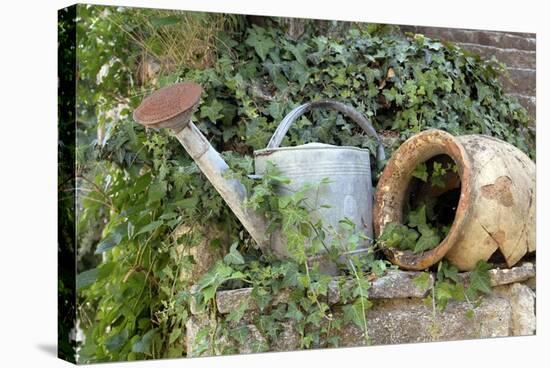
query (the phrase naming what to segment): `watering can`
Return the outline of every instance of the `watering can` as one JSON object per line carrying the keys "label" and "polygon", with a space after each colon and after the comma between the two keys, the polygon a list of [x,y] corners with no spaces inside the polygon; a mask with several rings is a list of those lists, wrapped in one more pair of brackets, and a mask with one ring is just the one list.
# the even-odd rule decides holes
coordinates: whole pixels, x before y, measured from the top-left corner
{"label": "watering can", "polygon": [[[261,175],[265,172],[268,161],[272,162],[291,182],[282,188],[280,195],[299,189],[306,182],[315,183],[324,178],[328,178],[328,184],[320,186],[316,197],[321,199],[322,208],[315,211],[314,216],[322,220],[324,225],[339,230],[339,220],[349,218],[356,226],[356,230],[366,235],[367,239],[372,239],[373,234],[372,217],[372,189],[369,150],[352,147],[346,147],[317,143],[311,143],[293,147],[279,147],[290,126],[297,118],[314,108],[329,108],[337,110],[354,121],[368,134],[378,141],[377,159],[380,164],[384,159],[384,151],[377,134],[370,123],[365,117],[350,106],[334,100],[322,100],[303,104],[292,111],[283,119],[265,149],[254,151],[256,177]],[[133,115],[136,121],[149,128],[169,128],[208,179],[223,198],[254,240],[264,252],[274,253],[280,259],[288,256],[284,240],[279,231],[272,232],[268,231],[268,222],[265,217],[246,206],[247,192],[245,186],[231,175],[229,167],[191,120],[191,116],[198,106],[202,89],[199,85],[189,82],[183,82],[160,89],[144,99]],[[371,241],[367,240],[358,246],[354,253],[366,250]],[[307,201],[312,205],[313,198],[308,197]]]}

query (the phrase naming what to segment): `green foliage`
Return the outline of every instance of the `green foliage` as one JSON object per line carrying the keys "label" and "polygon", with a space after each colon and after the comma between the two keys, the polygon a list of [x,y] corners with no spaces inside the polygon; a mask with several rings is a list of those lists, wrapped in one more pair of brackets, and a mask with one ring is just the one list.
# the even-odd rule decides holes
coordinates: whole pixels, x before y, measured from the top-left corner
{"label": "green foliage", "polygon": [[[409,209],[406,219],[405,224],[393,223],[386,225],[383,232],[377,240],[385,246],[397,248],[403,250],[409,250],[415,253],[420,253],[424,251],[432,249],[437,246],[448,233],[450,226],[446,224],[441,224],[434,212],[434,207],[437,201],[437,197],[430,197],[422,199],[415,209]],[[434,188],[445,188],[445,178],[448,173],[457,173],[458,169],[455,163],[448,163],[444,164],[437,161],[432,161],[429,166],[424,162],[417,165],[411,175]]]}
{"label": "green foliage", "polygon": [[436,247],[442,239],[439,230],[428,223],[426,219],[426,206],[422,205],[421,207],[409,212],[406,223],[407,224],[391,223],[386,226],[378,241],[387,247],[396,247],[403,250],[410,250],[415,253],[419,253]]}
{"label": "green foliage", "polygon": [[[505,96],[498,79],[502,69],[496,61],[485,61],[454,46],[417,35],[406,37],[382,32],[374,25],[330,37],[309,29],[298,42],[287,39],[269,18],[265,27],[247,25],[244,17],[236,17],[234,31],[221,32],[218,21],[197,13],[188,19],[207,28],[210,21],[217,23],[205,41],[210,46],[207,61],[199,67],[190,55],[184,55],[174,64],[166,64],[176,53],[165,41],[169,35],[181,35],[180,22],[175,13],[152,10],[79,6],[77,35],[78,77],[76,170],[78,174],[78,225],[79,315],[87,338],[80,351],[80,362],[96,362],[185,356],[185,326],[192,297],[203,308],[210,310],[216,290],[252,286],[254,302],[266,312],[258,315],[255,322],[270,339],[276,339],[280,321],[291,316],[302,335],[303,348],[339,343],[331,333],[343,323],[331,317],[326,301],[328,279],[317,267],[306,264],[307,255],[327,246],[330,257],[338,247],[354,250],[363,240],[344,218],[341,224],[345,231],[330,244],[323,243],[329,233],[309,217],[309,209],[304,207],[305,194],[321,182],[288,196],[275,196],[275,188],[287,180],[271,172],[258,183],[245,178],[253,172],[252,151],[264,147],[283,116],[299,104],[313,99],[334,98],[348,102],[370,118],[377,130],[398,129],[400,141],[427,127],[441,128],[454,134],[485,133],[508,141],[534,157],[534,135],[526,130],[528,116],[515,99]],[[273,230],[279,225],[287,238],[292,257],[288,262],[272,261],[261,255],[224,202],[170,133],[149,131],[131,120],[131,112],[151,90],[182,80],[191,80],[203,85],[202,104],[193,119],[210,142],[224,156],[237,177],[245,180],[251,194],[249,205],[269,216]],[[292,126],[283,144],[296,145],[314,141],[374,149],[376,145],[353,123],[334,112],[320,110],[303,117]],[[369,306],[366,275],[372,272],[380,275],[388,265],[372,252],[362,258],[352,257],[351,264],[342,266],[356,282],[353,290],[348,292],[347,322],[359,323]],[[191,281],[179,277],[182,272],[193,270],[193,258],[181,251],[200,244],[215,227],[229,237],[211,241],[230,252],[200,279],[198,296],[190,294]],[[219,333],[239,341],[249,332],[224,326],[243,317],[240,305],[229,320],[198,336],[197,351],[208,349],[211,338]],[[157,78],[145,79],[135,71],[142,70],[143,54],[153,55],[162,66]],[[270,304],[273,293],[284,288],[292,289],[290,303],[276,307]],[[183,224],[190,231],[176,238],[176,229]],[[88,278],[90,269],[97,269],[95,283]],[[415,237],[409,232],[400,236],[407,240]],[[197,43],[191,49],[200,50],[205,43]],[[434,234],[422,233],[429,243]]]}
{"label": "green foliage", "polygon": [[244,262],[245,262],[243,257],[237,249],[238,243],[239,242],[236,242],[231,245],[229,253],[224,257],[224,261],[228,264],[236,264],[236,265],[240,264],[244,264]]}
{"label": "green foliage", "polygon": [[488,271],[490,271],[491,265],[483,261],[479,261],[476,265],[474,269],[471,273],[470,280],[468,287],[466,291],[466,295],[469,299],[474,300],[480,293],[491,294],[491,288],[490,279]]}
{"label": "green foliage", "polygon": [[[271,341],[276,341],[281,328],[280,322],[290,318],[296,323],[295,327],[302,337],[302,346],[306,348],[338,344],[331,334],[334,324],[354,323],[364,330],[365,339],[368,343],[366,313],[372,304],[368,299],[369,277],[375,275],[381,276],[388,266],[386,261],[374,258],[374,248],[359,256],[349,257],[347,264],[341,264],[342,272],[349,274],[354,282],[349,291],[342,291],[348,303],[343,309],[344,315],[342,321],[336,321],[327,303],[330,277],[321,271],[321,265],[327,262],[340,263],[338,250],[354,250],[367,239],[355,230],[355,225],[348,219],[342,219],[340,232],[325,227],[321,221],[312,221],[312,214],[321,207],[318,203],[312,206],[309,197],[316,198],[319,187],[326,184],[328,180],[322,180],[318,183],[306,183],[300,189],[285,195],[280,194],[281,188],[291,183],[276,167],[269,163],[266,171],[259,180],[250,184],[251,196],[247,202],[248,206],[265,215],[270,221],[270,231],[275,232],[280,230],[289,245],[290,260],[278,260],[270,258],[245,260],[243,255],[237,250],[237,242],[232,245],[223,262],[219,262],[200,278],[196,295],[197,308],[206,311],[216,292],[222,289],[246,286],[252,287],[252,300],[262,313],[254,319],[255,324]],[[224,318],[218,318],[219,324],[229,326],[243,317],[250,303],[242,303]],[[273,305],[273,296],[283,290],[290,291],[290,299],[284,304]],[[244,337],[239,329],[237,334],[228,332],[228,337],[237,343]],[[218,332],[217,328],[204,335],[204,339]],[[324,258],[314,258],[320,251],[327,253]],[[263,351],[267,346],[258,346]],[[327,244],[329,238],[334,240]]]}
{"label": "green foliage", "polygon": [[427,167],[425,162],[424,162],[417,165],[412,174],[412,176],[417,178],[423,181],[423,182],[427,182],[428,180],[428,174]]}
{"label": "green foliage", "polygon": [[[458,275],[458,269],[450,264],[445,259],[437,264],[437,270],[435,282],[430,293],[425,300],[426,304],[435,306],[439,311],[444,310],[450,300],[461,301],[467,300],[471,307],[466,316],[472,316],[474,312],[473,309],[479,298],[482,294],[491,294],[491,288],[489,272],[491,265],[484,261],[479,261],[466,278],[461,279]],[[419,288],[427,289],[429,286],[429,273],[423,272],[412,280]]]}
{"label": "green foliage", "polygon": [[418,238],[419,234],[413,229],[405,225],[394,222],[387,224],[383,232],[379,237],[377,241],[387,247],[398,247],[401,249],[406,249],[413,250],[416,246],[416,242]]}
{"label": "green foliage", "polygon": [[266,29],[259,27],[255,26],[249,30],[247,39],[245,41],[246,45],[253,47],[259,57],[263,62],[266,59],[268,52],[277,45],[273,42],[273,35],[266,35]]}

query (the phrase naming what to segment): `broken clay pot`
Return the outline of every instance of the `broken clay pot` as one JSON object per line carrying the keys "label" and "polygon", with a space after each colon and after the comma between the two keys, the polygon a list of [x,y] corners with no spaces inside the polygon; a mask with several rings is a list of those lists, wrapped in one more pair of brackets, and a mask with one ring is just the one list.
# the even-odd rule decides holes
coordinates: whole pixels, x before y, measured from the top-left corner
{"label": "broken clay pot", "polygon": [[460,184],[460,194],[450,229],[446,237],[433,249],[417,254],[392,248],[383,249],[390,260],[404,269],[423,270],[444,258],[461,270],[472,270],[479,260],[488,260],[496,250],[500,250],[509,268],[517,263],[526,253],[535,251],[535,174],[535,165],[528,156],[512,145],[490,136],[476,135],[454,136],[444,131],[431,129],[411,137],[396,150],[386,166],[377,186],[374,209],[374,228],[376,236],[380,235],[387,224],[394,222],[402,223],[404,205],[408,198],[413,171],[419,164],[441,155],[449,156],[457,165]]}

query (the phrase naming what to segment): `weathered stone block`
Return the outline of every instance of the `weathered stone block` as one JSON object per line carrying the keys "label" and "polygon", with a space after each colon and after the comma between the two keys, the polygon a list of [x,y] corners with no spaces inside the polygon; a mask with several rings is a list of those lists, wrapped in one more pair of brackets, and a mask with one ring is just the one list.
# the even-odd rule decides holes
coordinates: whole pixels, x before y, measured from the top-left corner
{"label": "weathered stone block", "polygon": [[503,63],[509,68],[534,69],[536,68],[536,52],[534,51],[521,50],[501,48],[493,46],[467,43],[456,43],[456,45],[464,49],[469,50],[487,59],[489,59],[494,56],[498,60]]}
{"label": "weathered stone block", "polygon": [[[535,277],[536,273],[534,264],[530,262],[525,262],[515,267],[509,268],[495,268],[488,271],[492,288],[493,287],[527,281],[529,279]],[[467,287],[470,272],[465,272],[458,275],[460,281]]]}
{"label": "weathered stone block", "polygon": [[529,115],[532,119],[532,126],[535,127],[536,111],[536,99],[534,96],[530,96],[512,93],[510,93],[511,96],[517,99],[520,104],[526,109]]}
{"label": "weathered stone block", "polygon": [[272,351],[290,351],[299,349],[301,342],[300,335],[296,330],[292,321],[282,322],[282,331],[279,336],[279,339],[273,343]]}
{"label": "weathered stone block", "polygon": [[[484,299],[482,303],[474,310],[474,318],[468,318],[467,312],[471,307],[467,302],[450,302],[444,311],[438,311],[434,314],[433,308],[425,305],[421,299],[402,299],[386,300],[375,302],[373,308],[367,312],[367,331],[373,345],[455,340],[505,336],[509,336],[512,322],[512,313],[510,304],[506,299],[493,296]],[[340,334],[342,346],[353,346],[364,345],[363,331],[354,324],[348,324]]]}
{"label": "weathered stone block", "polygon": [[[198,230],[204,234],[202,239],[193,246],[178,245],[177,250],[183,257],[188,256],[193,257],[194,263],[193,268],[181,270],[180,279],[195,282],[217,261],[223,258],[226,253],[226,246],[224,245],[217,247],[211,245],[211,240],[218,238],[223,238],[227,236],[222,230],[213,228],[208,230],[192,228],[186,225],[180,225],[174,232],[173,240],[176,240],[181,237],[186,236],[193,236],[193,233]],[[221,243],[228,243],[226,241]]]}
{"label": "weathered stone block", "polygon": [[185,326],[186,328],[186,349],[188,357],[192,357],[204,355],[208,355],[207,349],[204,349],[198,346],[198,335],[200,330],[204,328],[210,324],[210,319],[206,317],[201,317],[191,316],[186,322]]}
{"label": "weathered stone block", "polygon": [[[433,284],[434,279],[432,274],[429,275],[429,282],[427,288],[420,288],[413,281],[421,272],[396,271],[389,271],[387,274],[372,281],[368,293],[370,299],[393,298],[423,298],[429,291]],[[216,300],[218,312],[222,314],[230,313],[233,309],[239,306],[243,303],[248,303],[248,310],[256,310],[257,306],[251,296],[252,288],[241,288],[243,289],[221,291],[216,294]],[[338,285],[342,287],[351,287],[355,284],[353,279],[345,279],[337,277],[329,283],[328,300],[328,304],[331,305],[341,302],[340,291]],[[290,290],[282,290],[273,297],[272,305],[287,302],[290,294]]]}
{"label": "weathered stone block", "polygon": [[[385,275],[372,281],[368,293],[369,299],[415,298],[422,298],[426,296],[433,285],[434,279],[432,274],[429,275],[429,280],[427,288],[421,288],[413,282],[414,278],[420,275],[420,272],[400,271],[390,271]],[[328,299],[329,306],[341,302],[340,290],[338,286],[339,280],[334,280],[329,284]],[[343,282],[343,287],[352,287],[354,284],[354,280],[350,279]]]}
{"label": "weathered stone block", "polygon": [[[230,312],[244,303],[248,303],[247,310],[257,310],[258,307],[251,295],[253,288],[243,288],[236,290],[230,290],[217,292],[216,299],[217,309],[219,313],[224,314],[230,313]],[[271,304],[274,306],[280,303],[288,302],[290,290],[282,290],[274,296]]]}
{"label": "weathered stone block", "polygon": [[509,78],[501,78],[504,90],[508,93],[520,94],[530,96],[536,96],[536,71],[528,69],[508,69]]}
{"label": "weathered stone block", "polygon": [[529,262],[525,262],[520,265],[516,267],[508,268],[502,268],[504,269],[497,268],[489,270],[489,273],[491,282],[491,286],[496,286],[516,283],[525,281],[531,278],[535,277],[536,273],[535,267],[533,263]]}
{"label": "weathered stone block", "polygon": [[508,300],[511,306],[512,314],[512,335],[516,336],[531,335],[535,334],[536,328],[535,303],[535,294],[528,286],[518,283],[513,283],[515,284],[500,286],[494,289],[494,293]]}
{"label": "weathered stone block", "polygon": [[506,32],[475,30],[444,28],[416,26],[401,26],[401,31],[417,33],[423,34],[431,38],[438,38],[446,41],[484,45],[488,45],[508,49],[525,50],[536,51],[536,41],[535,34],[526,34]]}
{"label": "weathered stone block", "polygon": [[[467,302],[450,302],[445,311],[438,311],[434,314],[433,308],[425,305],[421,299],[392,299],[376,301],[373,307],[367,313],[367,334],[372,345],[426,342],[482,338],[505,336],[510,336],[513,329],[512,309],[508,300],[497,296],[489,296],[475,309],[473,317],[468,317],[468,312],[471,307]],[[367,345],[363,329],[352,323],[344,325],[339,331],[332,332],[338,337],[338,346],[342,347],[361,346]],[[301,340],[291,321],[284,323],[280,337],[269,350],[276,351],[289,351],[299,349]],[[341,308],[337,307],[334,312],[334,318],[341,319],[343,315]],[[259,342],[250,337],[246,343],[257,345]],[[246,352],[250,351],[251,347],[239,348],[239,351]],[[326,344],[322,337],[321,344]]]}

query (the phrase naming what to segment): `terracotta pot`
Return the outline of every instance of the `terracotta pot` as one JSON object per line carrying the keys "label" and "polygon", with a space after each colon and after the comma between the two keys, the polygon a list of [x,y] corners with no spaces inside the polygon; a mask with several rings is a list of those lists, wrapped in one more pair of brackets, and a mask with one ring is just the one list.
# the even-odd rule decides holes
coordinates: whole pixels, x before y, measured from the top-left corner
{"label": "terracotta pot", "polygon": [[[440,155],[447,155],[457,164],[460,183],[460,195],[450,230],[445,238],[433,249],[418,254],[386,247],[384,251],[391,261],[403,268],[413,270],[423,270],[439,261],[444,257],[461,270],[472,270],[479,260],[488,260],[498,248],[510,267],[520,260],[526,253],[535,251],[535,164],[522,152],[514,146],[493,137],[481,135],[468,135],[455,137],[443,131],[432,129],[420,133],[407,140],[396,150],[386,166],[377,186],[374,209],[374,228],[376,236],[380,235],[387,224],[394,222],[403,223],[403,206],[408,199],[413,171],[419,164]],[[451,177],[446,188],[450,190],[455,186]]]}

